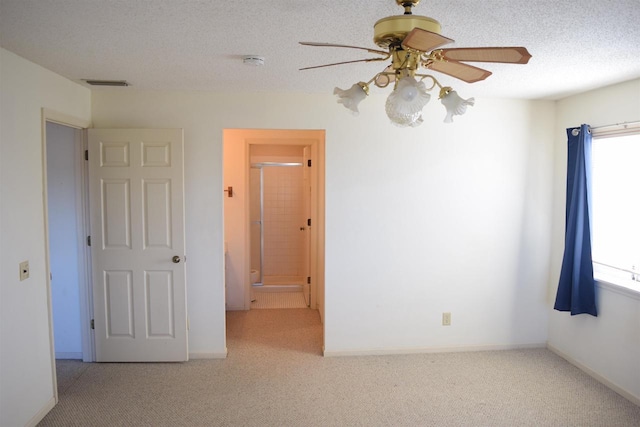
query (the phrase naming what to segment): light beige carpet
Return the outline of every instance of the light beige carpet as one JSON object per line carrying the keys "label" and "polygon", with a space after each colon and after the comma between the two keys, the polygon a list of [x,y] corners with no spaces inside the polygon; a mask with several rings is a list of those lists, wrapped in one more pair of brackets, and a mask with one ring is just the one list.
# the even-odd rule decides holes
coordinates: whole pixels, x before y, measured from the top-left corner
{"label": "light beige carpet", "polygon": [[92,364],[84,363],[80,360],[56,360],[57,382],[58,393],[61,394],[65,392],[88,368]]}
{"label": "light beige carpet", "polygon": [[173,364],[90,364],[60,395],[60,402],[42,422],[42,426],[634,426],[640,426],[640,408],[599,383],[546,349],[421,355],[326,358],[321,357],[322,329],[317,311],[306,309],[256,310],[227,313],[228,357],[224,360],[202,360]]}

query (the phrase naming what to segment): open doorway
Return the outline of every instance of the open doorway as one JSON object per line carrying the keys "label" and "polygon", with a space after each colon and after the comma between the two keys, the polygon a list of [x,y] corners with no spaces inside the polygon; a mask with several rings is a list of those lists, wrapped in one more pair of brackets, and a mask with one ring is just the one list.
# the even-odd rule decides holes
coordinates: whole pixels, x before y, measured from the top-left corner
{"label": "open doorway", "polygon": [[84,253],[81,249],[81,240],[83,223],[80,173],[77,160],[81,147],[81,131],[61,124],[46,122],[47,146],[47,200],[50,278],[55,352],[56,359],[83,359],[80,307],[81,307],[80,288],[84,281],[81,277]]}
{"label": "open doorway", "polygon": [[89,319],[91,319],[89,253],[85,242],[86,230],[86,196],[83,129],[89,126],[88,122],[43,108],[42,113],[43,196],[45,211],[45,236],[46,268],[49,273],[47,282],[52,369],[54,395],[57,401],[58,381],[56,373],[56,360],[70,360],[93,361],[93,345],[91,339]]}
{"label": "open doorway", "polygon": [[[250,310],[254,286],[299,286],[308,293],[308,307],[319,311],[320,317],[324,316],[324,130],[262,130],[228,129],[224,131],[223,153],[224,181],[225,281],[225,303],[228,311]],[[281,175],[281,182],[295,179],[288,175],[300,175],[301,181],[295,192],[299,190],[302,197],[305,185],[309,188],[308,202],[300,200],[295,212],[287,214],[284,206],[271,205],[270,209],[283,215],[293,217],[287,226],[290,231],[273,231],[282,242],[288,232],[293,236],[282,253],[271,253],[272,257],[279,257],[283,268],[279,271],[266,265],[265,241],[264,215],[266,207],[262,198],[262,217],[260,213],[260,200],[255,198],[256,191],[264,198],[265,173],[268,169],[270,175]],[[283,195],[289,190],[275,188]],[[254,187],[264,186],[262,193]],[[305,169],[308,173],[305,179]]]}
{"label": "open doorway", "polygon": [[250,225],[250,258],[251,308],[301,308],[310,306],[310,261],[311,245],[309,221],[311,216],[310,209],[311,186],[309,178],[311,165],[305,160],[305,153],[310,152],[310,146],[250,145],[249,209]]}

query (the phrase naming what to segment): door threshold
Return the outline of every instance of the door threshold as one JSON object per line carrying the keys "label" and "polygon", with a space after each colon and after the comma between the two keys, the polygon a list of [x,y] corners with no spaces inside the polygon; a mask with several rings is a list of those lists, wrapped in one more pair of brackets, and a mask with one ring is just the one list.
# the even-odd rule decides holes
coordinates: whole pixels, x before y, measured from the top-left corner
{"label": "door threshold", "polygon": [[295,285],[253,285],[251,289],[255,292],[301,292],[303,289],[303,285],[297,284]]}

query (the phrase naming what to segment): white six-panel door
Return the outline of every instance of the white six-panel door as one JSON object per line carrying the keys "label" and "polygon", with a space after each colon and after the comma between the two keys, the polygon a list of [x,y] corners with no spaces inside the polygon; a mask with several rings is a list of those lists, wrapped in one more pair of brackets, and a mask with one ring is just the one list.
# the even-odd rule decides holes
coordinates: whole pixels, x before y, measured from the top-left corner
{"label": "white six-panel door", "polygon": [[185,267],[183,172],[183,129],[88,129],[89,157],[91,241],[96,354],[97,362],[183,361],[188,360]]}

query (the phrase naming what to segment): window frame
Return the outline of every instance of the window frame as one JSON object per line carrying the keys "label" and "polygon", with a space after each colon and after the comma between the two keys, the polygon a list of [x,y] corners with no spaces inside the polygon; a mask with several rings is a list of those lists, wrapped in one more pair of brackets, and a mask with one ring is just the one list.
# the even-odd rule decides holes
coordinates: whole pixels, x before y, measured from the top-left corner
{"label": "window frame", "polygon": [[[618,267],[612,266],[594,259],[592,259],[594,275],[594,278],[599,286],[630,297],[640,300],[640,265],[637,272]],[[631,135],[638,135],[640,138],[640,122],[634,122],[600,127],[591,129],[593,141],[609,138],[613,138]],[[632,274],[636,274],[636,279],[632,279]],[[593,237],[593,229],[591,233]]]}

